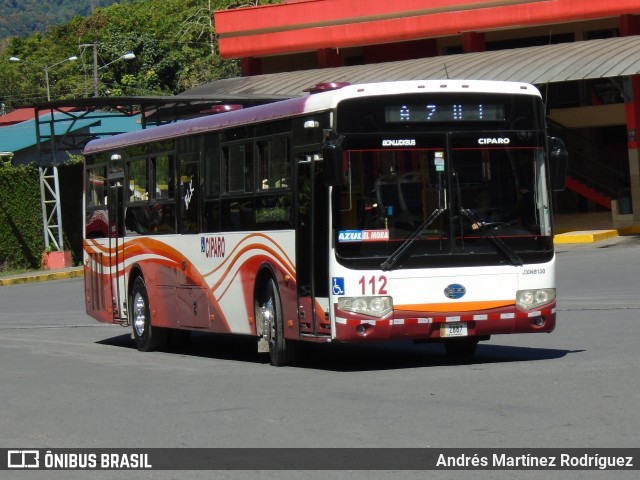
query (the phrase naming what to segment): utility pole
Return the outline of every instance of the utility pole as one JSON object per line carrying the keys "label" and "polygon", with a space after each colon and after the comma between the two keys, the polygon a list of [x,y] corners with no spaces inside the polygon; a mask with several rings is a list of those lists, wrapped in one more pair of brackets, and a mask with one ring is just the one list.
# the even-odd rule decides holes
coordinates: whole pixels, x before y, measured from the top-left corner
{"label": "utility pole", "polygon": [[94,97],[99,97],[98,84],[98,42],[94,41],[93,43],[89,44],[81,44],[80,47],[93,47],[93,83]]}
{"label": "utility pole", "polygon": [[97,46],[98,46],[97,42],[93,42],[93,77],[94,93],[94,97],[99,97],[98,86],[98,55]]}

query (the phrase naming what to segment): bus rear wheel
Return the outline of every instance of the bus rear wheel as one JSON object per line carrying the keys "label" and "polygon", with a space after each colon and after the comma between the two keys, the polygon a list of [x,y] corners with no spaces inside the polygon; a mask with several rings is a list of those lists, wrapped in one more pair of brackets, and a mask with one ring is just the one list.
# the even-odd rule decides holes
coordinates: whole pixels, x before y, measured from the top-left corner
{"label": "bus rear wheel", "polygon": [[133,338],[139,351],[148,352],[164,347],[167,339],[167,330],[159,327],[155,327],[151,325],[149,302],[145,282],[141,277],[137,277],[134,282],[130,302],[132,315]]}
{"label": "bus rear wheel", "polygon": [[283,366],[288,365],[293,362],[297,348],[297,344],[293,341],[285,339],[284,334],[284,324],[280,296],[277,287],[273,278],[269,278],[260,294],[255,300],[255,317],[257,321],[257,330],[259,335],[268,342],[271,363],[275,366]]}

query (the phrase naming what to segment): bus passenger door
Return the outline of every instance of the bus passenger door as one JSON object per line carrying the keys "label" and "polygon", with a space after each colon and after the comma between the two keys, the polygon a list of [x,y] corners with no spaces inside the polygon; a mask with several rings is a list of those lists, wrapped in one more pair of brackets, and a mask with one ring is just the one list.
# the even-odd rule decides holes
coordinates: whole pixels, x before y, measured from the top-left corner
{"label": "bus passenger door", "polygon": [[108,299],[107,310],[114,323],[118,323],[123,320],[123,316],[120,307],[122,303],[122,295],[126,295],[126,291],[123,280],[124,276],[124,263],[122,243],[122,238],[124,234],[124,178],[122,173],[108,177],[108,207],[109,229],[108,241],[109,253],[109,287],[107,290]]}
{"label": "bus passenger door", "polygon": [[[314,337],[330,337],[330,325],[323,312],[328,304],[328,254],[329,248],[328,217],[328,190],[324,182],[322,157],[318,152],[296,154],[296,162],[298,171],[296,177],[298,179],[296,199],[297,204],[296,231],[296,269],[300,330],[301,336]],[[319,311],[315,308],[318,303],[324,307]]]}

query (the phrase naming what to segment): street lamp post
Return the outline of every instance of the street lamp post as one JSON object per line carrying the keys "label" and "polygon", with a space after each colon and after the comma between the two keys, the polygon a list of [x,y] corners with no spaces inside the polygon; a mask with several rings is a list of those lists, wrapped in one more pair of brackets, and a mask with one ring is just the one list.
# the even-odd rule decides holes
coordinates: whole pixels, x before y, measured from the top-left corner
{"label": "street lamp post", "polygon": [[99,85],[98,70],[103,69],[116,62],[120,60],[131,60],[136,58],[135,54],[131,52],[127,52],[116,59],[100,67],[97,66],[97,62],[94,61],[94,96],[97,97],[99,96],[99,91],[98,87]]}
{"label": "street lamp post", "polygon": [[[56,66],[68,61],[73,61],[77,60],[77,56],[71,56],[61,61],[51,65],[44,65],[45,78],[45,82],[47,95],[47,101],[51,101],[50,89],[49,76],[49,69]],[[41,65],[38,65],[32,62],[28,62],[17,57],[13,56],[8,59],[13,62],[21,62],[36,65],[41,67]]]}
{"label": "street lamp post", "polygon": [[[42,208],[44,244],[47,250],[53,241],[53,243],[58,251],[64,251],[63,239],[61,209],[59,189],[58,171],[55,158],[55,136],[53,122],[51,125],[51,137],[53,157],[53,162],[46,166],[42,161],[39,166],[41,210]],[[50,65],[44,65],[45,80],[47,95],[47,101],[51,101],[49,74],[49,69],[67,61],[73,61],[77,60],[77,56],[71,56],[61,61]],[[9,60],[13,62],[22,62],[42,67],[41,65],[25,61],[18,57],[12,56]],[[36,136],[38,143],[38,147],[41,157],[39,126],[38,121],[36,121]],[[47,194],[52,194],[51,199],[47,198]],[[57,230],[57,238],[52,231]],[[53,118],[53,108],[51,115]]]}

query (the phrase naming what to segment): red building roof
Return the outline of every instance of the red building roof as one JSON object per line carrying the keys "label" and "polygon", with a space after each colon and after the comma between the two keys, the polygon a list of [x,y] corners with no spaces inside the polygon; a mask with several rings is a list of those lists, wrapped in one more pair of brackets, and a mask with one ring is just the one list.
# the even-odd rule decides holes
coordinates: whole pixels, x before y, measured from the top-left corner
{"label": "red building roof", "polygon": [[5,115],[0,116],[0,126],[7,126],[33,119],[34,117],[34,108],[18,108]]}
{"label": "red building roof", "polygon": [[243,58],[335,48],[382,44],[460,34],[466,32],[488,31],[513,27],[534,26],[621,16],[640,13],[640,2],[636,0],[601,0],[597,1],[571,0],[406,0],[402,2],[391,2],[387,0],[308,0],[289,3],[220,11],[214,14],[216,30],[219,37],[220,55],[225,58]]}
{"label": "red building roof", "polygon": [[[8,126],[16,124],[25,121],[32,120],[34,117],[34,108],[17,108],[9,113],[0,117],[0,127]],[[71,111],[73,108],[57,108],[56,111]],[[42,116],[50,113],[49,110],[40,110],[40,116]]]}

